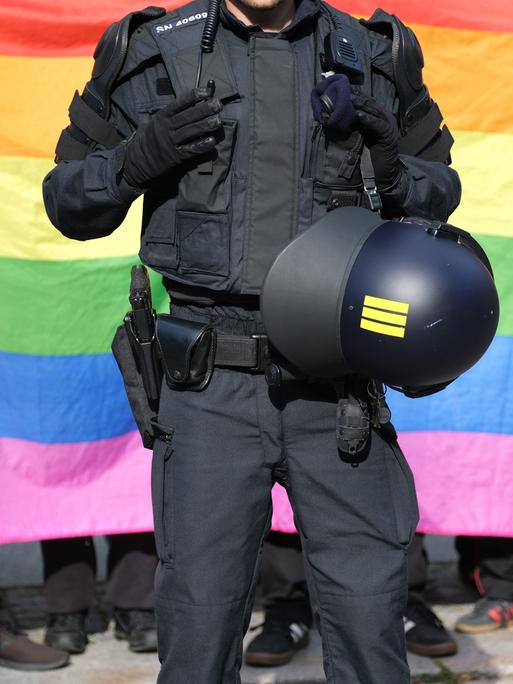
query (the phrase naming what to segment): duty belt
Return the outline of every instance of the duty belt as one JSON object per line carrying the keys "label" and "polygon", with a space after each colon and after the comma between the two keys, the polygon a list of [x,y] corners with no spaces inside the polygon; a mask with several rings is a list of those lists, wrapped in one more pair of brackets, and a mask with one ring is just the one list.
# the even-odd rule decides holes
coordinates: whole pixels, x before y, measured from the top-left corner
{"label": "duty belt", "polygon": [[168,386],[175,389],[190,389],[198,391],[207,387],[215,367],[236,368],[254,373],[264,373],[270,361],[268,337],[262,334],[254,334],[249,336],[225,334],[216,330],[213,324],[189,320],[166,314],[159,314],[156,323],[156,337],[162,365]]}
{"label": "duty belt", "polygon": [[215,355],[215,366],[229,368],[240,368],[255,373],[264,373],[266,368],[270,362],[269,340],[266,334],[255,334],[248,336],[231,335],[223,333],[217,333],[217,337]]}

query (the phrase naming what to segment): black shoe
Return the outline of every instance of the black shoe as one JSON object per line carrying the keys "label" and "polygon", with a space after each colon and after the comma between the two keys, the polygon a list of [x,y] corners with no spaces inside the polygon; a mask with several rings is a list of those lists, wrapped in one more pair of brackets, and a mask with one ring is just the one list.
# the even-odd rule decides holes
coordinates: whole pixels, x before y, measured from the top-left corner
{"label": "black shoe", "polygon": [[95,606],[92,606],[87,612],[85,622],[86,633],[89,635],[103,633],[109,629],[110,618],[104,608]]}
{"label": "black shoe", "polygon": [[306,647],[309,642],[309,629],[303,622],[291,622],[275,619],[266,619],[262,631],[249,645],[245,654],[245,661],[247,665],[273,667],[287,664],[298,650]]}
{"label": "black shoe", "polygon": [[122,640],[128,640],[130,650],[137,653],[146,652],[155,652],[157,649],[157,634],[154,610],[127,610],[114,608],[115,630],[115,638]]}
{"label": "black shoe", "polygon": [[456,641],[448,633],[439,619],[419,595],[409,592],[406,613],[404,617],[404,625],[407,650],[420,655],[434,657],[448,656],[456,653],[458,648]]}
{"label": "black shoe", "polygon": [[45,637],[45,643],[47,646],[59,649],[71,654],[80,654],[84,652],[88,641],[85,624],[87,610],[78,612],[50,614],[47,623]]}

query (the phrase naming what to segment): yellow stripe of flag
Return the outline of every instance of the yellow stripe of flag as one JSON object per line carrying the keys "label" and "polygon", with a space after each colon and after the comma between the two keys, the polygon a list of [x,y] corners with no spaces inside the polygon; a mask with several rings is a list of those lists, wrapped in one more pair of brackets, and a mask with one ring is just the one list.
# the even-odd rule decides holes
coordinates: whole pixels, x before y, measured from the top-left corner
{"label": "yellow stripe of flag", "polygon": [[136,256],[139,250],[139,239],[142,209],[142,199],[138,199],[132,206],[121,227],[108,237],[85,241],[72,240],[65,237],[51,225],[44,208],[41,185],[44,176],[54,165],[53,160],[45,159],[0,156],[0,257],[36,260],[49,260],[53,261],[107,257]]}

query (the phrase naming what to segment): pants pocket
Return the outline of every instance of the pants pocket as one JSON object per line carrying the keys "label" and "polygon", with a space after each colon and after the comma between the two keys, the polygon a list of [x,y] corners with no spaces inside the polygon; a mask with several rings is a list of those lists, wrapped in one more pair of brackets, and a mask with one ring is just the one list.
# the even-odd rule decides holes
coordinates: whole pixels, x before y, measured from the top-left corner
{"label": "pants pocket", "polygon": [[173,453],[172,441],[173,429],[159,424],[155,424],[157,431],[153,453],[151,485],[156,547],[158,556],[161,562],[169,566],[173,566],[173,505],[171,472],[172,468],[172,461],[171,457]]}
{"label": "pants pocket", "polygon": [[407,461],[397,441],[392,441],[387,443],[390,457],[388,463],[391,497],[392,495],[396,520],[397,534],[399,543],[408,547],[414,536],[419,519],[418,505],[413,474]]}

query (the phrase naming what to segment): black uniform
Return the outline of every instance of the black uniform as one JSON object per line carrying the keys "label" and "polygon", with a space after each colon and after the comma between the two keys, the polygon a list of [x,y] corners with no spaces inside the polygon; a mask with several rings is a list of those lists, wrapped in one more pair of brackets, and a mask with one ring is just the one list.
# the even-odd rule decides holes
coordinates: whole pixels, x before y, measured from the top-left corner
{"label": "black uniform", "polygon": [[[354,684],[409,684],[402,618],[406,595],[406,553],[418,520],[413,478],[391,431],[372,430],[369,456],[357,469],[341,461],[335,444],[334,421],[337,398],[333,388],[299,383],[270,390],[261,374],[217,367],[207,388],[199,392],[173,390],[164,382],[158,418],[164,438],[157,439],[153,459],[153,499],[159,563],[156,581],[156,607],[159,632],[160,684],[232,684],[239,681],[242,639],[249,618],[260,550],[271,518],[271,487],[276,478],[287,485],[306,557],[310,591],[323,640],[327,681]],[[309,92],[321,77],[319,51],[332,24],[317,0],[300,0],[293,23],[278,34],[265,34],[257,26],[244,26],[223,7],[214,53],[205,56],[202,84],[213,78],[223,109],[224,135],[213,156],[163,175],[146,189],[140,256],[143,262],[162,273],[173,300],[173,314],[184,319],[214,324],[219,332],[243,336],[264,333],[257,301],[263,277],[279,250],[296,234],[338,204],[366,205],[359,164],[363,139],[357,130],[331,137],[313,119]],[[154,113],[192,89],[206,4],[200,0],[140,27],[131,39],[127,57],[112,93],[110,118],[121,135],[127,137]],[[44,198],[50,219],[65,235],[82,240],[109,234],[121,223],[132,201],[142,192],[123,178],[121,146],[93,151],[83,160],[61,161],[44,181]],[[423,158],[403,155],[401,180],[381,193],[385,213],[446,218],[459,203],[460,187],[457,175],[442,161],[430,161],[427,153]],[[358,32],[366,74],[362,88],[390,112],[399,113],[389,39],[335,10],[338,20]]]}
{"label": "black uniform", "polygon": [[[271,532],[264,543],[260,581],[263,606],[267,617],[275,618],[286,624],[295,621],[311,627],[311,615],[310,602],[304,570],[303,557],[299,535]],[[428,561],[423,544],[423,534],[416,534],[408,550],[408,591],[423,594],[427,585]]]}

